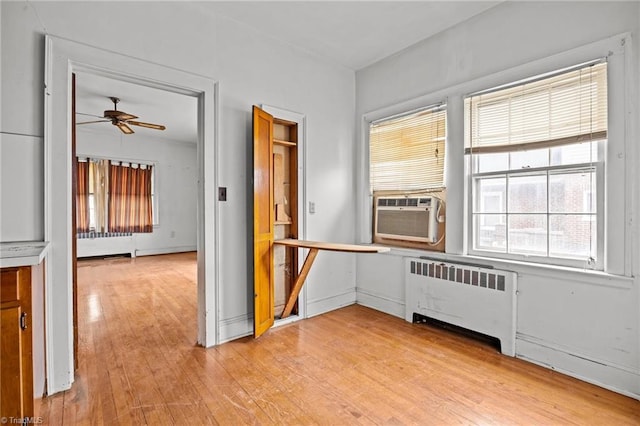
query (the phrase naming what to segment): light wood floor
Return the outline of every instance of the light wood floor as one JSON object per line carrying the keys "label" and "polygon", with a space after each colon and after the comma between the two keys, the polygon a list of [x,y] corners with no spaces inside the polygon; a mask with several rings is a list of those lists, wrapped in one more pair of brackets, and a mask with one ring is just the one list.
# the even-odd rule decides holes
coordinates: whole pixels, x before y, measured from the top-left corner
{"label": "light wood floor", "polygon": [[245,338],[210,349],[196,347],[196,321],[195,254],[182,254],[117,260],[79,261],[79,369],[72,390],[43,399],[38,410],[47,425],[108,424],[188,425],[207,424],[237,425],[358,424],[508,424],[547,425],[551,424],[640,425],[640,402],[497,352],[493,347],[441,329],[415,324],[357,305],[271,330],[259,339]]}

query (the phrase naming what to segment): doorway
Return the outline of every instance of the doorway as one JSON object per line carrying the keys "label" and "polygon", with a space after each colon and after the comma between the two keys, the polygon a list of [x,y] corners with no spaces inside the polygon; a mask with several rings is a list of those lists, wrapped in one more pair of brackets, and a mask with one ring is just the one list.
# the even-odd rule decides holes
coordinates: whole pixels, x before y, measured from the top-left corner
{"label": "doorway", "polygon": [[[78,324],[87,324],[78,305],[85,305],[86,301],[79,299],[78,284],[90,289],[88,283],[100,278],[87,273],[101,268],[83,268],[84,274],[78,274],[78,268],[91,264],[97,267],[100,262],[87,262],[86,258],[118,258],[185,252],[197,252],[197,98],[86,72],[74,73],[73,99],[75,122],[71,162],[79,161],[72,183],[77,188],[82,181],[82,197],[76,199],[78,208],[72,210],[72,231],[76,231],[72,237],[77,261],[73,262],[74,330],[74,358],[78,369]],[[110,204],[112,189],[118,185],[110,178],[110,170],[120,170],[123,177],[140,175],[135,170],[148,170],[146,184],[150,187],[144,202],[130,202],[135,198],[131,195],[118,204],[124,209],[119,216]],[[133,204],[144,210],[150,207],[150,214],[133,214]],[[132,188],[131,181],[127,178],[127,186]],[[192,257],[195,266],[198,258]],[[145,275],[137,275],[144,281]]]}
{"label": "doorway", "polygon": [[216,120],[217,114],[217,83],[212,79],[51,36],[46,36],[44,165],[45,169],[45,240],[49,242],[50,248],[46,261],[46,323],[47,393],[51,394],[71,388],[74,378],[73,336],[72,235],[70,211],[72,203],[71,188],[72,167],[71,156],[71,77],[73,73],[93,74],[192,97],[197,99],[197,244],[198,343],[208,348],[218,343],[217,300],[217,201],[215,197],[217,162]]}

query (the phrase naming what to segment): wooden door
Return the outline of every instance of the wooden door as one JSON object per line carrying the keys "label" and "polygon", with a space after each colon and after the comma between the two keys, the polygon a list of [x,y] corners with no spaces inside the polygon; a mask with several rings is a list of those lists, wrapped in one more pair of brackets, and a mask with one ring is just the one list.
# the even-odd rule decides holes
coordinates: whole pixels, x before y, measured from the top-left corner
{"label": "wooden door", "polygon": [[272,174],[273,166],[273,117],[258,107],[253,106],[253,173],[254,195],[254,295],[254,337],[258,337],[268,330],[274,323],[274,292],[273,259],[274,220],[273,203],[273,178]]}

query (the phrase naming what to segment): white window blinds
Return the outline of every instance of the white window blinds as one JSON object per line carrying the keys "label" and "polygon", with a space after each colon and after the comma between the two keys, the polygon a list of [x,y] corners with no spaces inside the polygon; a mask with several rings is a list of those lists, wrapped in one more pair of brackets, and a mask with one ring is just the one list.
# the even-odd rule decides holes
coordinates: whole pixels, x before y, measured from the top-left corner
{"label": "white window blinds", "polygon": [[444,104],[411,113],[380,120],[370,124],[370,183],[372,192],[389,191],[417,191],[444,187],[445,136],[446,132],[446,112]]}
{"label": "white window blinds", "polygon": [[577,68],[509,87],[492,90],[469,96],[465,100],[466,153],[495,153],[519,150],[529,150],[606,139],[607,131],[607,62],[585,64]]}

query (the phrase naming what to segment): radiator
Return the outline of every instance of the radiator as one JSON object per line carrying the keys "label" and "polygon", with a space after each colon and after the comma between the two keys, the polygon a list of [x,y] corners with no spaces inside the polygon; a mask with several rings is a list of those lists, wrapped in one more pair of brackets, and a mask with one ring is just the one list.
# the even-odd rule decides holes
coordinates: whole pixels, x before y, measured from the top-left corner
{"label": "radiator", "polygon": [[516,304],[517,276],[515,272],[506,271],[477,266],[449,263],[431,260],[408,258],[406,262],[405,269],[406,299],[406,320],[412,323],[415,313],[499,339],[502,353],[511,356],[515,356]]}

